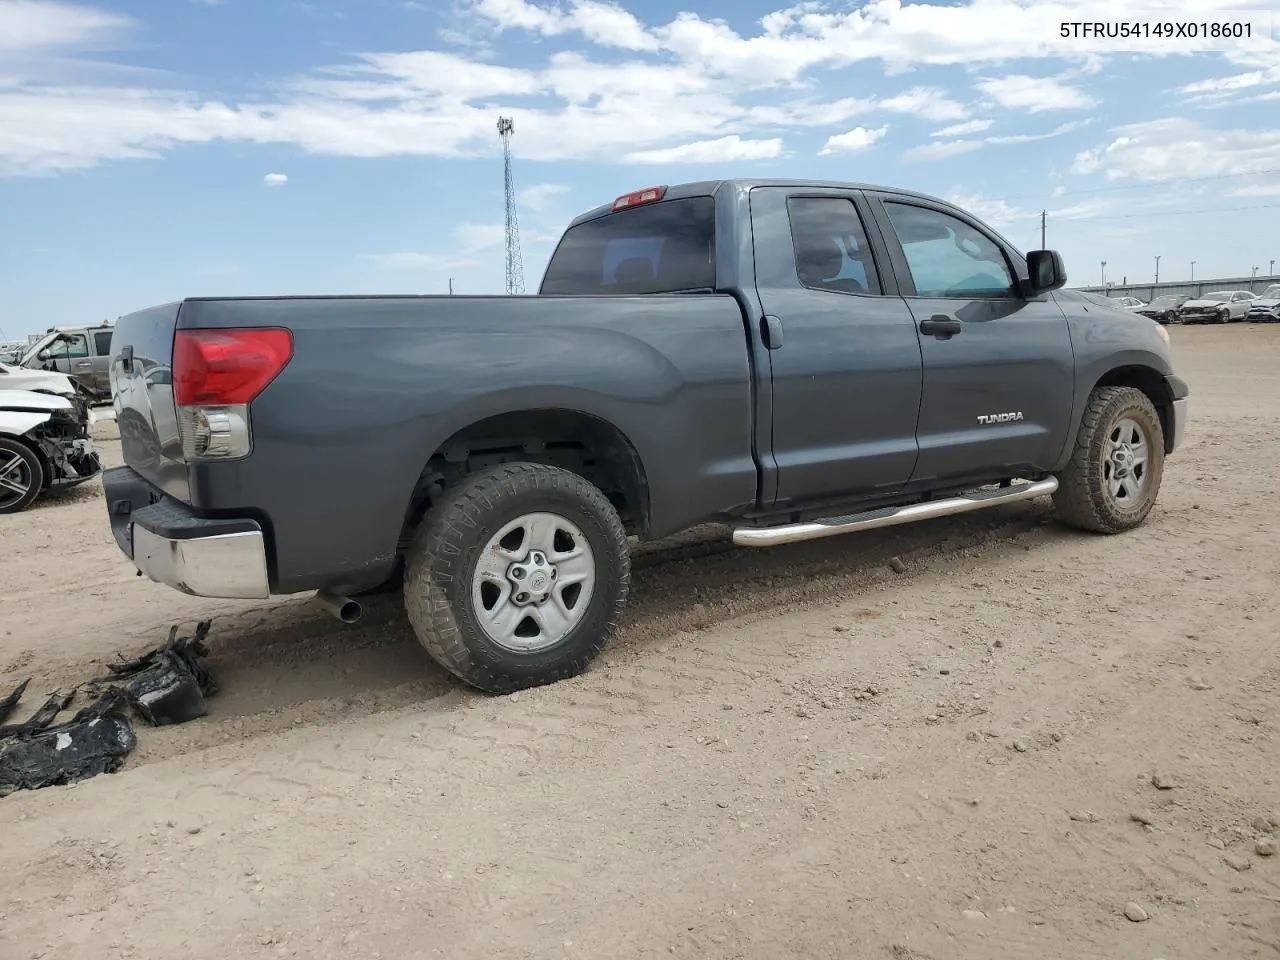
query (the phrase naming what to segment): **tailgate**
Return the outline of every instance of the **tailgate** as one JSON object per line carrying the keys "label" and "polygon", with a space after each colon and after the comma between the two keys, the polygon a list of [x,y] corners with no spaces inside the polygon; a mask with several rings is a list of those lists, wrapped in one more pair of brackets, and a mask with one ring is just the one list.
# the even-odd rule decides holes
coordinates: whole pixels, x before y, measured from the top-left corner
{"label": "tailgate", "polygon": [[115,325],[110,381],[124,459],[127,465],[148,481],[178,500],[189,502],[188,470],[183,456],[172,383],[172,363],[174,336],[181,303],[175,302],[136,312],[120,318]]}

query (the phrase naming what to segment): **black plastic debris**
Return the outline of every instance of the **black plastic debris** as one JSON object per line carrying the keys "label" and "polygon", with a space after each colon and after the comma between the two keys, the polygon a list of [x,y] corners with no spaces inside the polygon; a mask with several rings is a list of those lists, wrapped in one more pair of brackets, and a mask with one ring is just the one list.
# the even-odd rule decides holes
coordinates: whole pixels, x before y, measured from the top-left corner
{"label": "black plastic debris", "polygon": [[[60,709],[50,711],[55,703],[65,704],[73,695],[54,695],[28,722],[0,729],[0,795],[6,795],[20,789],[34,789],[79,781],[103,773],[114,773],[137,744],[136,737],[128,713],[128,700],[121,691],[111,690],[76,713],[70,721],[55,725],[49,725]],[[20,697],[25,682],[17,692]]]}
{"label": "black plastic debris", "polygon": [[[4,726],[0,726],[0,739],[8,737],[20,736],[42,730],[50,725],[57,716],[74,698],[75,693],[74,689],[67,694],[55,693],[24,723]],[[30,682],[28,678],[5,701],[13,700],[8,710],[0,709],[0,720],[15,705]]]}
{"label": "black plastic debris", "polygon": [[178,626],[172,626],[167,643],[137,659],[108,665],[112,676],[95,679],[90,685],[96,688],[105,687],[122,691],[138,714],[152,726],[184,723],[207,714],[206,697],[217,693],[217,686],[209,672],[200,661],[210,653],[204,639],[210,630],[210,621],[201,621],[191,636],[178,638]]}
{"label": "black plastic debris", "polygon": [[0,700],[0,725],[5,721],[18,703],[30,682],[30,679],[24,681],[14,690],[8,695]]}

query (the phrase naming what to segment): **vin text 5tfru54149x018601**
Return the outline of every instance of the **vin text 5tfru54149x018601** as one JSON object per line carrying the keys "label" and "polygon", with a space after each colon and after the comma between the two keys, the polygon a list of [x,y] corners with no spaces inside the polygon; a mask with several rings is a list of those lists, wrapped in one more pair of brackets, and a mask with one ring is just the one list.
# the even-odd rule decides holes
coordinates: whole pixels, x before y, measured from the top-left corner
{"label": "vin text 5tfru54149x018601", "polygon": [[559,240],[536,296],[194,298],[133,313],[115,324],[111,384],[126,464],[104,474],[110,525],[122,550],[148,577],[196,595],[249,598],[313,591],[340,617],[359,616],[358,594],[401,580],[408,618],[427,651],[455,675],[486,691],[509,691],[574,675],[598,656],[626,603],[630,578],[628,535],[657,539],[705,522],[728,522],[737,545],[771,545],[902,523],[1050,495],[1063,522],[1110,535],[1142,524],[1157,497],[1164,464],[1185,430],[1188,388],[1173,372],[1168,335],[1158,323],[1064,288],[1064,263],[1053,250],[1022,254],[983,222],[953,205],[905,190],[843,183],[727,180],[646,189],[577,217]]}

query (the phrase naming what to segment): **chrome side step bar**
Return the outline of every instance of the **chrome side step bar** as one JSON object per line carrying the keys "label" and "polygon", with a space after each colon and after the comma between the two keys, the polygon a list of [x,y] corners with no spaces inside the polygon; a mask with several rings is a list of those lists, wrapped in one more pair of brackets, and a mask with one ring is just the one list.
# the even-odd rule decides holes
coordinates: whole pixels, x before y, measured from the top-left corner
{"label": "chrome side step bar", "polygon": [[1058,488],[1057,478],[1049,477],[1044,480],[991,490],[981,490],[961,496],[898,507],[887,507],[842,517],[823,518],[815,521],[769,527],[741,527],[734,530],[732,538],[734,544],[740,546],[764,547],[811,540],[858,531],[869,530],[964,513],[1053,494]]}

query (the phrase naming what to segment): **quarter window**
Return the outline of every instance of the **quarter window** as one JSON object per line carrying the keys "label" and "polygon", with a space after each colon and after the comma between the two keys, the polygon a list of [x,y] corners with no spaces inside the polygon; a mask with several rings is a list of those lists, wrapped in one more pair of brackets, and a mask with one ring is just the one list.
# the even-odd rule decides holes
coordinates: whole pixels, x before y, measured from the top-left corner
{"label": "quarter window", "polygon": [[788,211],[798,278],[802,285],[810,288],[843,293],[880,294],[882,289],[860,216],[852,200],[840,197],[793,197],[788,200]]}
{"label": "quarter window", "polygon": [[98,356],[109,356],[112,337],[112,331],[107,331],[94,332],[95,349]]}
{"label": "quarter window", "polygon": [[921,297],[974,298],[1016,298],[1015,281],[1002,251],[992,240],[960,219],[933,209],[887,201],[884,206],[905,255],[917,295]]}

